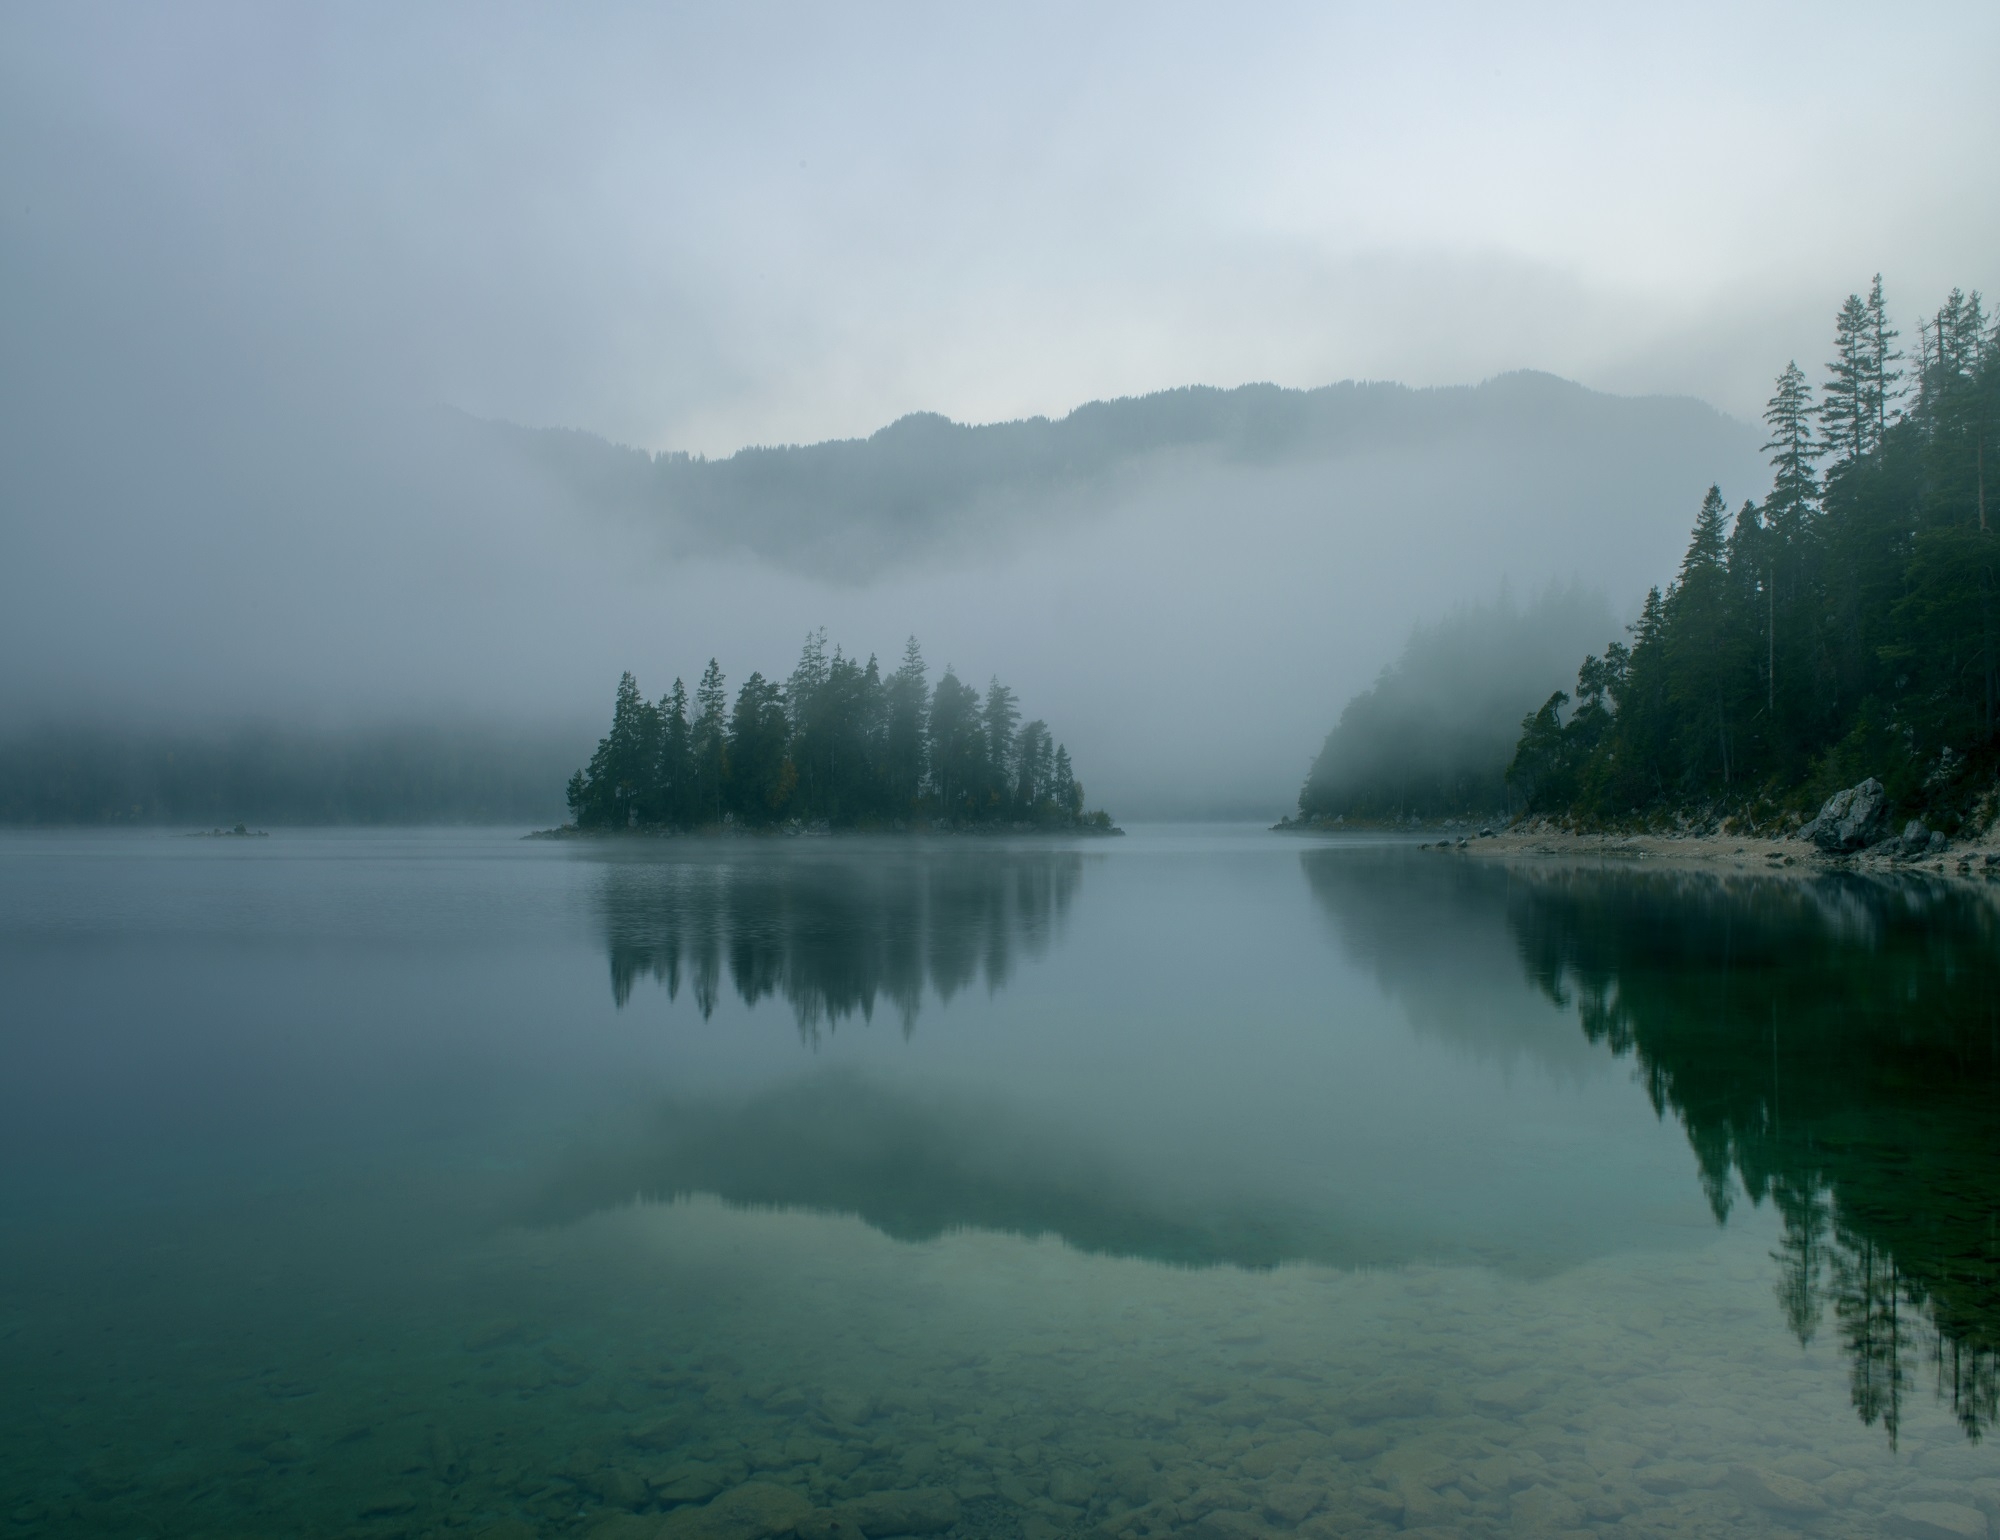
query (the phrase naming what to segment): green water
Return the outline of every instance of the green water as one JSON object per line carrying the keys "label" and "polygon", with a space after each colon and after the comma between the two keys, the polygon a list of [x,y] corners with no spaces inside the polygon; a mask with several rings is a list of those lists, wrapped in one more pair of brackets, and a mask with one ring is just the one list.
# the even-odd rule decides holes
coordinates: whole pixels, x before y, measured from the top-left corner
{"label": "green water", "polygon": [[496,834],[6,836],[0,849],[0,1536],[600,1536],[604,1540],[883,1540],[890,1536],[1248,1540],[1388,1534],[1984,1534],[2000,1500],[1990,1427],[2000,1386],[2000,912],[1987,892],[1918,877],[1899,882],[1556,865],[1509,869],[1392,844],[1306,843],[1241,829],[1154,830],[1103,843],[794,841],[547,846]]}

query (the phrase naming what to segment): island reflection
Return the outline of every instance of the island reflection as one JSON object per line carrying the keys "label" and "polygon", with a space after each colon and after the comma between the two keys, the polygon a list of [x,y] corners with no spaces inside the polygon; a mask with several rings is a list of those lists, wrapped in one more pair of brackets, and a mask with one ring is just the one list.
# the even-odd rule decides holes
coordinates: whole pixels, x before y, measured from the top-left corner
{"label": "island reflection", "polygon": [[746,1006],[774,996],[790,1005],[802,1038],[811,1041],[855,1014],[870,1021],[880,1000],[894,1008],[907,1035],[913,1028],[927,991],[943,1003],[978,982],[998,991],[1021,961],[1043,955],[1060,935],[1081,880],[1084,856],[1075,850],[1028,844],[926,841],[737,842],[675,842],[666,858],[636,858],[621,852],[607,862],[597,897],[615,1003],[625,1007],[640,980],[651,977],[675,1000],[686,986],[705,1019],[715,1008],[725,978]]}
{"label": "island reflection", "polygon": [[[1782,1222],[1776,1301],[1802,1344],[1830,1325],[1850,1366],[1852,1399],[1861,1418],[1897,1437],[1905,1394],[1926,1377],[1974,1440],[1992,1426],[2000,1405],[2000,914],[1987,892],[1915,876],[1890,881],[1836,874],[1803,879],[1579,866],[1507,867],[1453,857],[1325,848],[1302,857],[1310,890],[1391,991],[1424,1006],[1454,974],[1445,952],[1466,934],[1491,936],[1504,924],[1518,968],[1547,1000],[1573,1014],[1588,1042],[1632,1060],[1658,1114],[1672,1113],[1686,1130],[1715,1219],[1725,1223],[1740,1195],[1774,1204]],[[1479,949],[1457,976],[1467,990],[1492,985],[1493,954]],[[1407,924],[1421,911],[1454,923]]]}

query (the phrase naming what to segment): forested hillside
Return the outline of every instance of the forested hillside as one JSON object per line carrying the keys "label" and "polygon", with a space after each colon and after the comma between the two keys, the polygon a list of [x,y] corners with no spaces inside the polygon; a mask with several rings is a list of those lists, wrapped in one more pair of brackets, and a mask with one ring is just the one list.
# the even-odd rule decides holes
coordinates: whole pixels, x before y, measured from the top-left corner
{"label": "forested hillside", "polygon": [[797,666],[784,684],[752,672],[730,704],[723,674],[712,658],[691,697],[681,679],[657,702],[647,702],[630,673],[620,679],[611,730],[568,786],[568,804],[578,829],[693,829],[730,823],[754,827],[798,822],[836,827],[1005,826],[1111,829],[1103,812],[1088,814],[1067,750],[1039,718],[1023,723],[1015,692],[994,678],[983,696],[949,668],[931,690],[920,648],[912,637],[899,667],[885,679],[873,655],[864,664],[835,648],[829,657],[823,631],[808,638]]}
{"label": "forested hillside", "polygon": [[1383,822],[1501,814],[1510,806],[1506,772],[1520,729],[1520,715],[1567,675],[1577,650],[1612,628],[1612,614],[1602,595],[1574,583],[1550,588],[1522,608],[1504,594],[1492,603],[1461,605],[1434,624],[1415,627],[1402,653],[1369,688],[1350,700],[1315,759],[1298,800],[1306,820]]}
{"label": "forested hillside", "polygon": [[1600,821],[1700,806],[1762,826],[1865,776],[1879,777],[1896,803],[1952,828],[1994,779],[2000,679],[2000,537],[1993,532],[1988,483],[2000,420],[2000,332],[1989,326],[1979,294],[1953,290],[1904,351],[1889,322],[1879,276],[1867,296],[1851,295],[1836,317],[1833,356],[1816,391],[1796,362],[1784,368],[1764,416],[1774,480],[1768,496],[1730,513],[1714,487],[1700,505],[1686,555],[1673,582],[1650,593],[1629,639],[1583,661],[1574,699],[1559,691],[1524,722],[1509,778],[1530,808]]}

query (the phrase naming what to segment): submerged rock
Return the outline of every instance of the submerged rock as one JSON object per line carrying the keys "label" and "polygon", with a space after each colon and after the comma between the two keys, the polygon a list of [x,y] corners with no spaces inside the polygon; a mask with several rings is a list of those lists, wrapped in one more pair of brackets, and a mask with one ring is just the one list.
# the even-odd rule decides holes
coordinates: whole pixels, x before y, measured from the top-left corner
{"label": "submerged rock", "polygon": [[1879,838],[1887,822],[1888,808],[1885,790],[1879,781],[1871,777],[1854,786],[1836,793],[1825,802],[1817,818],[1799,832],[1823,850],[1834,854],[1854,852],[1865,848]]}
{"label": "submerged rock", "polygon": [[960,1518],[960,1503],[955,1493],[944,1487],[930,1487],[905,1490],[876,1492],[846,1502],[833,1509],[835,1519],[852,1526],[872,1540],[877,1537],[932,1534],[952,1528]]}
{"label": "submerged rock", "polygon": [[790,1488],[762,1482],[747,1482],[725,1493],[704,1506],[678,1508],[662,1521],[657,1532],[660,1540],[768,1540],[793,1533],[813,1512],[812,1504],[802,1494]]}
{"label": "submerged rock", "polygon": [[1728,1483],[1731,1490],[1745,1502],[1775,1512],[1796,1515],[1820,1514],[1826,1511],[1827,1503],[1808,1483],[1796,1477],[1745,1465],[1732,1467]]}
{"label": "submerged rock", "polygon": [[1899,1507],[1890,1514],[1888,1527],[1891,1533],[1917,1540],[1983,1540],[1989,1533],[1988,1517],[1978,1509],[1962,1505],[1942,1502],[1920,1502]]}

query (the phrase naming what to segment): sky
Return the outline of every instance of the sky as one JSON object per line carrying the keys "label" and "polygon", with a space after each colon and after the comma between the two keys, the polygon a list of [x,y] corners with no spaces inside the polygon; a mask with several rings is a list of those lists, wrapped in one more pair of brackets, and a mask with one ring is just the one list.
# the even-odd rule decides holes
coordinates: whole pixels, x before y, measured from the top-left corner
{"label": "sky", "polygon": [[0,20],[0,157],[8,268],[28,266],[168,353],[199,325],[220,362],[253,374],[276,354],[369,392],[700,453],[865,433],[912,409],[991,421],[1190,382],[1313,384],[1351,377],[1454,384],[1533,366],[1615,392],[1684,392],[1752,417],[1785,356],[1818,363],[1838,300],[1881,270],[1906,328],[1952,284],[1989,285],[2000,240],[2000,94],[1983,88],[2000,36],[1992,5],[874,7],[89,5],[13,5]]}
{"label": "sky", "polygon": [[0,720],[34,712],[598,715],[621,667],[655,690],[721,652],[732,676],[785,670],[809,628],[893,656],[912,630],[974,678],[1001,672],[1131,799],[1195,692],[1234,719],[1258,760],[1221,802],[1283,806],[1339,705],[1394,656],[1410,626],[1464,601],[1581,576],[1624,611],[1670,569],[1707,481],[1756,497],[1746,442],[1616,501],[1581,491],[1534,528],[1536,489],[1588,481],[1543,464],[1498,487],[1487,464],[1356,463],[1323,480],[1157,482],[1066,537],[862,586],[673,553],[439,431],[439,408],[697,454],[866,434],[913,410],[988,422],[1188,384],[1471,383],[1529,368],[1621,395],[1686,394],[1751,424],[1787,357],[1818,374],[1839,300],[1880,271],[1905,340],[1951,286],[2000,288],[2000,93],[1984,87],[2000,38],[2000,7],[1977,5],[954,7],[80,4],[0,8]]}

